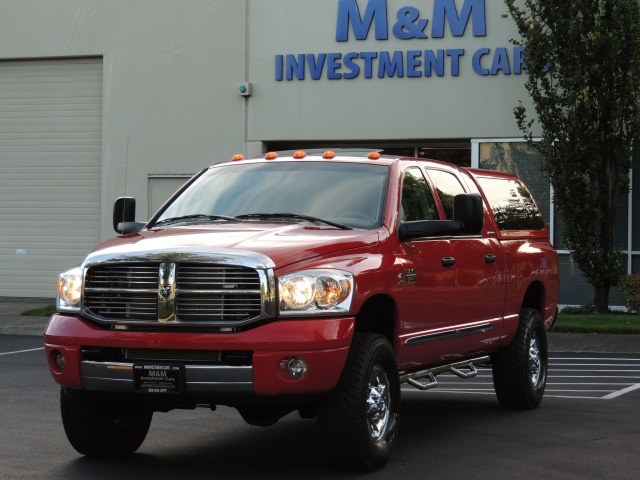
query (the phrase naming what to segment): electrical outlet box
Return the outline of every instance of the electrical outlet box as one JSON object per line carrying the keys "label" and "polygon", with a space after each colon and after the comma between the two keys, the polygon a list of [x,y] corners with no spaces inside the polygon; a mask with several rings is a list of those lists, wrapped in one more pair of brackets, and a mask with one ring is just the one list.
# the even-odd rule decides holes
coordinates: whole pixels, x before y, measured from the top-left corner
{"label": "electrical outlet box", "polygon": [[238,90],[241,96],[245,96],[247,97],[252,95],[252,84],[249,82],[241,82],[238,87]]}

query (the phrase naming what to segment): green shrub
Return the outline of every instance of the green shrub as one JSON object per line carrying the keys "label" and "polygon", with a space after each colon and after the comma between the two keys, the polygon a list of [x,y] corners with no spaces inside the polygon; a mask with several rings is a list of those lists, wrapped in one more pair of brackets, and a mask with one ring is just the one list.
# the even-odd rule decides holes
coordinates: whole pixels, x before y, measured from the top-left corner
{"label": "green shrub", "polygon": [[561,309],[560,313],[564,314],[577,315],[590,315],[594,313],[594,307],[591,303],[583,306],[568,306]]}
{"label": "green shrub", "polygon": [[640,314],[640,274],[631,274],[621,278],[623,279],[619,282],[619,287],[627,302],[627,306],[630,311],[635,311]]}

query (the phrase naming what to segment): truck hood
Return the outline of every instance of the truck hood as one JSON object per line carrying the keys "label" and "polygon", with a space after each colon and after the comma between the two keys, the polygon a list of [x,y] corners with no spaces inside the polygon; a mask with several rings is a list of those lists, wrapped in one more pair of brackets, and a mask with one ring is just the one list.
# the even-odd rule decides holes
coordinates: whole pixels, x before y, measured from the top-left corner
{"label": "truck hood", "polygon": [[318,227],[299,224],[248,223],[238,223],[179,226],[155,231],[145,230],[139,233],[118,237],[98,245],[85,260],[84,265],[107,261],[141,261],[154,259],[164,261],[195,261],[201,257],[218,258],[233,262],[233,257],[243,257],[245,266],[251,264],[256,268],[280,268],[304,260],[341,251],[375,245],[379,240],[378,231],[352,230],[342,230],[331,227]]}

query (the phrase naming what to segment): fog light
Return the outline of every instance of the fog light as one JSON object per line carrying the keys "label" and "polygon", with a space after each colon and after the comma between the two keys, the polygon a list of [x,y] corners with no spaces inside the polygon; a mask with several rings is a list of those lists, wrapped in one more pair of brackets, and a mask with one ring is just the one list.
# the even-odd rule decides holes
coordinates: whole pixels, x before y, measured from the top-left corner
{"label": "fog light", "polygon": [[300,358],[295,357],[286,358],[280,361],[280,368],[288,373],[292,378],[296,379],[300,379],[304,377],[308,371],[309,367],[308,363],[304,360]]}
{"label": "fog light", "polygon": [[63,354],[62,353],[58,353],[55,357],[55,363],[57,367],[61,370],[63,370],[65,367],[65,358]]}

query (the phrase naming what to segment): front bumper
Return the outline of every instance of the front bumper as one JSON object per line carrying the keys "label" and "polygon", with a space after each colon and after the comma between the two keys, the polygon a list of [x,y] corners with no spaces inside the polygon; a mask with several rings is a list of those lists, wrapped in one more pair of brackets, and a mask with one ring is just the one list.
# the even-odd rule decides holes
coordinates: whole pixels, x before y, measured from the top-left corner
{"label": "front bumper", "polygon": [[[335,319],[289,319],[274,322],[239,333],[202,333],[144,332],[105,330],[79,316],[56,314],[51,318],[44,335],[47,360],[53,377],[57,383],[67,388],[118,393],[135,393],[132,361],[96,361],[83,356],[83,349],[99,348],[110,349],[136,349],[188,351],[237,351],[252,352],[250,365],[238,365],[181,361],[185,374],[184,393],[190,395],[246,394],[260,397],[317,394],[331,391],[337,383],[345,363],[353,334],[355,319],[351,317]],[[281,367],[282,360],[292,357],[302,358],[310,365],[307,374],[299,379],[292,378]],[[64,354],[65,364],[63,370],[56,365],[55,358],[60,353]]]}

